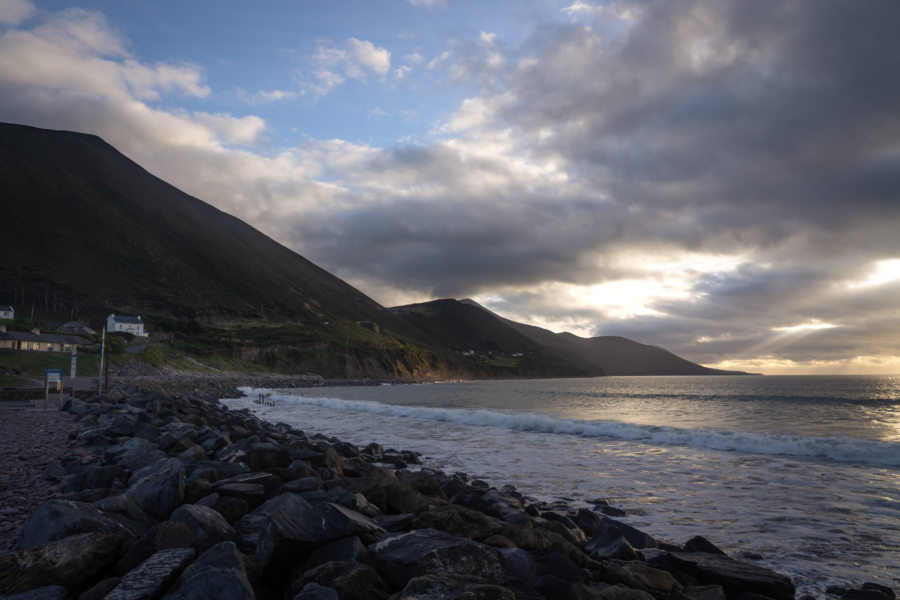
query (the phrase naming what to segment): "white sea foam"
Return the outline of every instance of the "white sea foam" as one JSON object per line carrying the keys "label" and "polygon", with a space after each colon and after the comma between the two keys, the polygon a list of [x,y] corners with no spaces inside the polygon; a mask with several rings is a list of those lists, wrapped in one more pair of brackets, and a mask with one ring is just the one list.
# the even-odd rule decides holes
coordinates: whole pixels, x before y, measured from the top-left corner
{"label": "white sea foam", "polygon": [[725,451],[737,451],[754,454],[805,457],[883,466],[900,466],[900,443],[861,440],[847,437],[805,437],[781,434],[722,431],[633,424],[610,420],[570,420],[535,413],[454,408],[439,408],[388,404],[372,401],[362,401],[323,397],[309,397],[275,393],[270,390],[241,388],[242,392],[252,397],[262,392],[270,394],[272,399],[282,403],[322,407],[335,411],[350,411],[475,426],[488,426],[525,432],[572,435],[591,438],[606,438],[636,441],[654,444],[690,446]]}

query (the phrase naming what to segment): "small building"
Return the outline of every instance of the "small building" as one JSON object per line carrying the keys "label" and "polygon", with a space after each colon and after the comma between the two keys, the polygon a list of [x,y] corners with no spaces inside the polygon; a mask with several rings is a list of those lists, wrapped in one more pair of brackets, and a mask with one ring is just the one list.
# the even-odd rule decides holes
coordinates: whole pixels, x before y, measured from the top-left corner
{"label": "small building", "polygon": [[11,306],[0,306],[0,319],[10,319],[10,320],[14,319],[14,308]]}
{"label": "small building", "polygon": [[77,335],[88,335],[93,336],[97,334],[97,332],[85,324],[78,321],[69,321],[60,326],[57,332],[62,334]]}
{"label": "small building", "polygon": [[73,347],[90,344],[89,340],[76,336],[49,334],[43,334],[37,329],[27,332],[14,331],[8,332],[5,327],[0,326],[0,349],[42,352],[71,352]]}
{"label": "small building", "polygon": [[124,332],[132,334],[139,337],[144,337],[149,334],[145,332],[143,323],[140,315],[135,317],[122,315],[110,314],[107,320],[107,332]]}

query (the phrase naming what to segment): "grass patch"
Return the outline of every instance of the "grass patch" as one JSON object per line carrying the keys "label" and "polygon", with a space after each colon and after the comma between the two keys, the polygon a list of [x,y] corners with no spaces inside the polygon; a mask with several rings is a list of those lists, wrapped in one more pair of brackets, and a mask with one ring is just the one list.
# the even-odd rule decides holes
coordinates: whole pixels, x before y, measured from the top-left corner
{"label": "grass patch", "polygon": [[[13,371],[15,376],[21,376],[31,378],[43,378],[46,369],[62,369],[64,377],[70,374],[71,360],[71,354],[65,353],[33,352],[22,351],[18,352],[0,352],[0,366]],[[77,361],[77,376],[96,376],[99,372],[99,359],[96,355],[86,354],[79,354]]]}

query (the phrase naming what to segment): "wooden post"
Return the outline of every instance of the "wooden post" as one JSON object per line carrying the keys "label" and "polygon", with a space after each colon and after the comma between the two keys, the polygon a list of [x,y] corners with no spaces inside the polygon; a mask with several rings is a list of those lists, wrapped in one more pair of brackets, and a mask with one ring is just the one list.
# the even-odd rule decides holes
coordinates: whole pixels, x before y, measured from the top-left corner
{"label": "wooden post", "polygon": [[99,389],[97,393],[102,394],[103,386],[103,371],[104,359],[105,345],[106,327],[104,326],[102,330],[101,344],[100,353],[100,368],[98,382]]}

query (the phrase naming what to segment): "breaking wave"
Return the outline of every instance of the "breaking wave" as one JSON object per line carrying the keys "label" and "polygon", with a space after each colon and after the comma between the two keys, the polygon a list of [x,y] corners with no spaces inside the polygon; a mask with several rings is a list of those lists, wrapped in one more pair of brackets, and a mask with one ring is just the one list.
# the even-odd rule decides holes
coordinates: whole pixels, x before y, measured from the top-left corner
{"label": "breaking wave", "polygon": [[900,465],[900,443],[862,440],[848,437],[805,437],[782,434],[722,431],[633,424],[611,420],[574,420],[527,412],[519,413],[480,409],[440,408],[388,404],[372,401],[361,401],[322,397],[304,397],[251,388],[240,388],[241,392],[252,397],[262,393],[282,405],[314,406],[336,411],[350,411],[394,417],[453,423],[479,427],[494,427],[523,432],[572,435],[588,438],[600,438],[628,440],[654,444],[687,446],[766,455],[782,455],[895,467]]}

